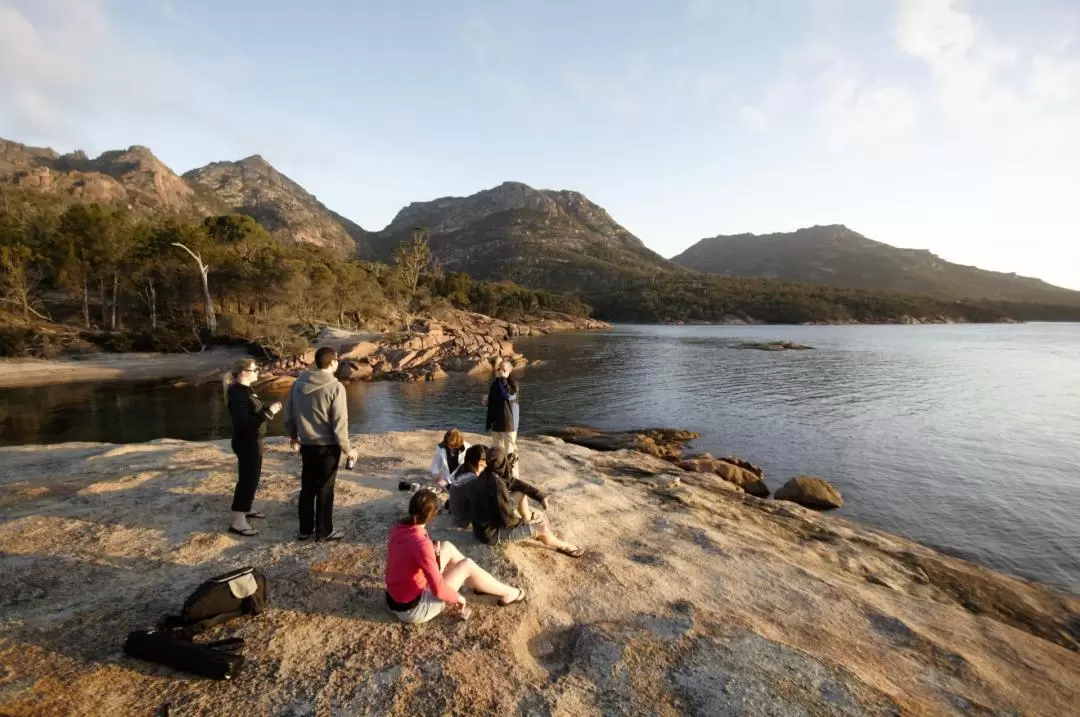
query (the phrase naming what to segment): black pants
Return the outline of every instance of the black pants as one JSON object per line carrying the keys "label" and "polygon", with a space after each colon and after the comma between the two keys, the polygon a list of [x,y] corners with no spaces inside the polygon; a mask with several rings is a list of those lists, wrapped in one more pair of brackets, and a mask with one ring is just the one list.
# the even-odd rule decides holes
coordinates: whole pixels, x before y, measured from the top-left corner
{"label": "black pants", "polygon": [[263,456],[263,443],[260,437],[233,437],[232,442],[232,448],[238,459],[238,480],[235,488],[231,510],[235,512],[250,512],[260,479]]}
{"label": "black pants", "polygon": [[310,445],[301,445],[302,464],[301,487],[299,502],[299,533],[303,535],[315,534],[319,538],[325,538],[333,532],[333,511],[335,482],[342,450],[339,445],[326,446]]}

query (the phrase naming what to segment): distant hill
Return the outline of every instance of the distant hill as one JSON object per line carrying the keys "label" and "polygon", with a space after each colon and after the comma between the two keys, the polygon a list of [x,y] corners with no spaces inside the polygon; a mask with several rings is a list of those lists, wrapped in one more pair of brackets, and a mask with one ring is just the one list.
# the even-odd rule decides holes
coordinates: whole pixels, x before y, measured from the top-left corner
{"label": "distant hill", "polygon": [[702,239],[671,261],[691,270],[728,276],[764,278],[848,288],[888,291],[956,299],[985,299],[999,301],[1037,302],[1080,306],[1080,292],[1057,287],[1037,279],[990,271],[948,262],[926,250],[902,249],[869,239],[842,225],[810,227],[793,232],[762,235],[742,234]]}
{"label": "distant hill", "polygon": [[426,202],[414,202],[401,210],[388,227],[373,237],[374,258],[388,259],[399,242],[410,237],[415,226],[428,228],[433,255],[450,271],[463,271],[482,279],[509,279],[522,285],[556,291],[573,291],[587,294],[599,277],[635,276],[682,270],[648,248],[602,209],[578,192],[538,190],[521,183],[508,182],[466,197],[448,197]]}
{"label": "distant hill", "polygon": [[140,146],[106,152],[93,160],[81,151],[60,155],[52,149],[33,147],[0,139],[0,184],[42,194],[61,202],[116,204],[138,212],[168,211],[186,215],[203,216],[228,212],[228,208],[214,197],[190,185],[154,156],[148,148]]}
{"label": "distant hill", "polygon": [[359,226],[329,209],[298,184],[279,172],[258,154],[236,162],[217,162],[185,173],[182,177],[194,186],[200,187],[236,212],[251,216],[276,237],[287,243],[304,243],[331,248],[350,256],[359,249],[364,253],[370,253],[367,243],[369,233]]}

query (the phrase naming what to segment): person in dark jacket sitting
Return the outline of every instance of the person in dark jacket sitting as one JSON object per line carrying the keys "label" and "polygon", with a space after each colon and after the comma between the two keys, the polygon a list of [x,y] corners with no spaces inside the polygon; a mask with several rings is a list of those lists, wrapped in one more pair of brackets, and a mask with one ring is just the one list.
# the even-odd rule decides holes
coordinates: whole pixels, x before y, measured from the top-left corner
{"label": "person in dark jacket sitting", "polygon": [[232,507],[232,523],[228,532],[249,537],[256,535],[260,532],[249,525],[248,518],[265,518],[262,512],[253,512],[252,507],[261,474],[263,451],[263,440],[266,430],[265,423],[281,412],[282,404],[277,401],[266,408],[250,386],[258,377],[256,362],[252,359],[245,359],[238,362],[224,378],[226,401],[233,426],[232,447],[238,462],[238,479],[234,492]]}
{"label": "person in dark jacket sitting", "polygon": [[574,558],[584,555],[584,549],[559,539],[552,531],[545,515],[539,513],[530,521],[523,520],[518,513],[519,506],[515,504],[512,493],[519,492],[547,506],[546,496],[533,486],[510,476],[505,452],[499,447],[488,448],[486,469],[475,479],[460,487],[464,491],[461,500],[477,538],[487,544],[500,544],[535,539],[546,547]]}
{"label": "person in dark jacket sitting", "polygon": [[450,513],[459,527],[467,528],[470,521],[471,509],[470,505],[471,493],[467,486],[476,480],[486,466],[486,458],[487,448],[482,445],[472,445],[465,451],[461,465],[448,487],[449,496],[448,507]]}
{"label": "person in dark jacket sitting", "polygon": [[[491,433],[494,446],[500,448],[508,455],[517,453],[516,441],[520,419],[519,386],[511,376],[513,365],[510,360],[503,360],[496,366],[496,377],[490,386],[488,394],[481,403],[487,408],[485,429]],[[515,465],[514,476],[518,475]]]}

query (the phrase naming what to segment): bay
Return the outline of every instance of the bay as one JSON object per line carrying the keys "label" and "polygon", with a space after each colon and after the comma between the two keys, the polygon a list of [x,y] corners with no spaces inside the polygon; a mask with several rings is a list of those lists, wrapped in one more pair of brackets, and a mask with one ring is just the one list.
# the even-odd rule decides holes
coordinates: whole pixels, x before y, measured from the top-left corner
{"label": "bay", "polygon": [[[763,466],[771,489],[798,473],[824,476],[843,493],[846,504],[839,514],[892,531],[1001,570],[1080,592],[1080,324],[1030,324],[1022,325],[880,326],[620,326],[610,331],[519,339],[519,350],[547,362],[522,375],[523,431],[528,434],[577,422],[607,428],[666,426],[689,428],[703,435],[692,447],[718,455],[737,454]],[[230,426],[219,386],[176,388],[158,383],[53,386],[0,391],[0,445],[78,441],[134,442],[166,437],[200,440],[228,437]],[[351,428],[355,432],[457,427],[481,432],[486,379],[459,377],[427,384],[378,383],[349,385]],[[816,347],[810,351],[764,352],[739,348],[744,341],[790,340]],[[280,432],[280,418],[270,432]]]}

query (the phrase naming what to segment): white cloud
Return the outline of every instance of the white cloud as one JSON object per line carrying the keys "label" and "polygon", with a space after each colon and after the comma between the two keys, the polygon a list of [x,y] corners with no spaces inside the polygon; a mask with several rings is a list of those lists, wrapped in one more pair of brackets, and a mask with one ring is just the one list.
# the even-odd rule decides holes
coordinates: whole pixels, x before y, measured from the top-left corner
{"label": "white cloud", "polygon": [[866,146],[884,146],[903,139],[911,134],[918,124],[920,109],[919,99],[904,86],[891,85],[863,86],[854,75],[839,75],[828,81],[828,87],[821,106],[822,128],[831,147],[841,149],[849,145]]}
{"label": "white cloud", "polygon": [[1055,52],[1026,56],[1022,49],[1010,45],[996,37],[956,0],[898,0],[895,21],[895,38],[900,51],[923,62],[929,74],[932,96],[945,121],[962,136],[1023,157],[1035,155],[1060,158],[1062,152],[1080,152],[1080,99],[1077,95],[1077,86],[1080,81],[1080,59],[1070,53],[1071,43],[1060,43]]}
{"label": "white cloud", "polygon": [[0,106],[0,133],[67,146],[93,145],[93,138],[85,135],[83,127],[90,121],[119,114],[134,123],[178,115],[191,117],[199,114],[196,96],[188,76],[164,57],[133,51],[117,37],[102,0],[0,0],[0,95],[6,99]]}
{"label": "white cloud", "polygon": [[790,53],[777,76],[756,98],[748,100],[738,96],[731,97],[736,117],[752,128],[760,130],[788,125],[805,126],[823,147],[833,151],[856,150],[888,146],[905,139],[917,129],[921,112],[921,102],[917,95],[898,81],[874,77],[830,44],[815,39]]}

